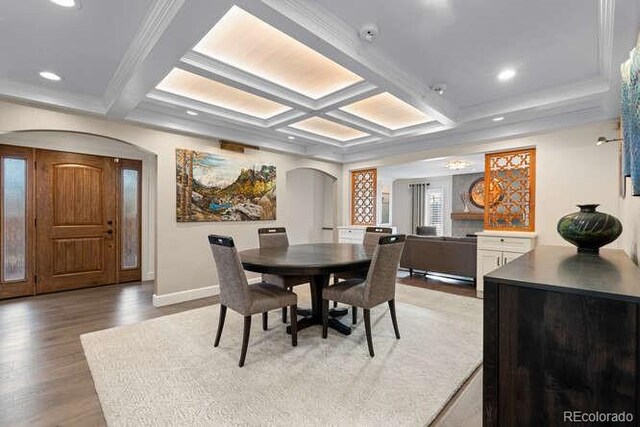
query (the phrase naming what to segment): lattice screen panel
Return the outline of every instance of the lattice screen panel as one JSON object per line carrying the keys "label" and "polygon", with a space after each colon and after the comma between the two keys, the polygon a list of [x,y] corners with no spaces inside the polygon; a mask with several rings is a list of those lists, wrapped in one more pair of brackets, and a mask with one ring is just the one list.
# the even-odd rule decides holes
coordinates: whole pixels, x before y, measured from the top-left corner
{"label": "lattice screen panel", "polygon": [[489,230],[522,231],[534,231],[535,227],[535,149],[528,149],[498,153],[485,154],[485,192],[484,197],[485,205],[484,229]]}
{"label": "lattice screen panel", "polygon": [[352,225],[376,225],[376,209],[377,187],[377,169],[373,169],[357,170],[351,172],[351,198],[352,202],[351,211],[351,221]]}

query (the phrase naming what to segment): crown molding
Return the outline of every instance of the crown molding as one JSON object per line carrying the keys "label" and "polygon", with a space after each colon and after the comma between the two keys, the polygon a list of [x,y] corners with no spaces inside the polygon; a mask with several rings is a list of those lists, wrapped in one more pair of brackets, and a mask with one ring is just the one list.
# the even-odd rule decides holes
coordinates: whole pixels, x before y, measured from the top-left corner
{"label": "crown molding", "polygon": [[4,79],[0,79],[0,96],[25,101],[54,106],[62,108],[95,114],[105,114],[106,111],[101,99],[97,97],[63,91],[47,87],[43,85],[33,85]]}
{"label": "crown molding", "polygon": [[103,102],[107,109],[111,109],[121,95],[127,83],[138,67],[144,61],[183,5],[186,0],[156,0],[149,12],[142,23],[140,28],[126,52],[108,85],[103,96]]}
{"label": "crown molding", "polygon": [[599,71],[600,76],[609,82],[611,79],[613,55],[615,20],[615,0],[599,0],[598,21],[598,49]]}
{"label": "crown molding", "polygon": [[249,129],[231,122],[214,118],[207,118],[206,122],[198,120],[189,119],[173,114],[164,107],[143,102],[128,116],[127,120],[183,133],[217,139],[229,139],[275,151],[299,155],[306,155],[305,146],[299,144],[282,141],[262,131]]}
{"label": "crown molding", "polygon": [[471,129],[453,128],[434,138],[414,140],[403,142],[399,141],[392,146],[385,146],[374,149],[369,149],[356,152],[350,151],[343,154],[343,163],[350,163],[377,159],[383,157],[389,157],[428,150],[474,143],[485,143],[522,137],[529,135],[583,124],[602,120],[611,119],[599,105],[585,105],[584,108],[569,110],[564,112],[550,111],[546,115],[532,119],[514,123],[509,123],[502,126]]}

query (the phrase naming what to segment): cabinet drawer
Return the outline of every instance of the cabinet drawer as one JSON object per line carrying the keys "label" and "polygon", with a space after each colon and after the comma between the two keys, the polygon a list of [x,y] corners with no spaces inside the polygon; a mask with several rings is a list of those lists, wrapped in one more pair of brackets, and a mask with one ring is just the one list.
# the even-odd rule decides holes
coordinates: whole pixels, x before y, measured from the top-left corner
{"label": "cabinet drawer", "polygon": [[361,243],[364,237],[364,230],[350,229],[340,229],[338,235],[340,240],[341,239],[352,239],[359,240]]}
{"label": "cabinet drawer", "polygon": [[478,249],[514,252],[527,252],[534,247],[534,242],[532,239],[524,238],[498,237],[482,236],[478,238]]}

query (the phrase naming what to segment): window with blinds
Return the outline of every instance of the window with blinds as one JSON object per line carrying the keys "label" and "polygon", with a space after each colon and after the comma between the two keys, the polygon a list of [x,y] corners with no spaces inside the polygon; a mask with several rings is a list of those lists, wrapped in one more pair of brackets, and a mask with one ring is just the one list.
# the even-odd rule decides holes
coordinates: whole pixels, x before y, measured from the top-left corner
{"label": "window with blinds", "polygon": [[426,191],[425,209],[426,217],[425,219],[426,225],[435,227],[437,231],[437,235],[441,236],[444,235],[444,225],[445,227],[444,218],[444,190],[441,188],[431,188]]}

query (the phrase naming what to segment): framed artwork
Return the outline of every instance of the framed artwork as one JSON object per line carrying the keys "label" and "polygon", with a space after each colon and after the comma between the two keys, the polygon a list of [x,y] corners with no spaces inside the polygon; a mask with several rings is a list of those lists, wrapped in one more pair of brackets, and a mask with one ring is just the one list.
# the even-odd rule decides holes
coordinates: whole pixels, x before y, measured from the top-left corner
{"label": "framed artwork", "polygon": [[257,163],[246,160],[221,156],[214,154],[177,148],[176,153],[177,204],[176,209],[178,222],[248,221],[269,220],[276,220],[276,167],[271,164]]}

